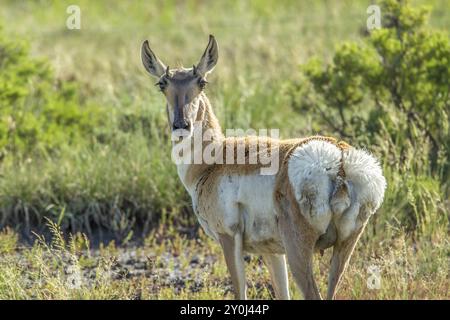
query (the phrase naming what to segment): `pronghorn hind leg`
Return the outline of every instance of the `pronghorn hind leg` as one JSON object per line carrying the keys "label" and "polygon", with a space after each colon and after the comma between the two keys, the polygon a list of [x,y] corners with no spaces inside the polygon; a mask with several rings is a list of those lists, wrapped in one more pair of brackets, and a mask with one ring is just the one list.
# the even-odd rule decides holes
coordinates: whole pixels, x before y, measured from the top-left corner
{"label": "pronghorn hind leg", "polygon": [[275,254],[262,254],[263,259],[269,270],[269,271],[274,289],[276,299],[283,300],[289,300],[290,298],[288,282],[287,266],[286,263],[285,255]]}
{"label": "pronghorn hind leg", "polygon": [[226,234],[219,234],[219,238],[224,254],[225,259],[231,278],[235,293],[235,299],[245,300],[247,299],[246,292],[245,266],[244,262],[243,253],[243,241],[242,234],[238,232],[234,237]]}
{"label": "pronghorn hind leg", "polygon": [[344,241],[336,243],[333,249],[333,253],[331,262],[328,281],[327,298],[328,300],[332,300],[336,298],[336,293],[338,289],[342,279],[342,277],[346,269],[351,256],[358,239],[359,235],[355,234],[350,237]]}
{"label": "pronghorn hind leg", "polygon": [[[351,233],[343,237],[341,232],[333,248],[333,253],[330,267],[328,283],[327,299],[335,299],[337,290],[338,290],[343,275],[347,267],[353,252],[365,228],[369,218],[373,212],[372,208],[367,205],[360,206],[356,203],[353,204],[354,208],[358,213],[356,224],[357,225]],[[345,226],[345,220],[337,223],[343,230]],[[350,211],[345,214],[349,215]]]}
{"label": "pronghorn hind leg", "polygon": [[333,253],[330,267],[328,283],[327,299],[330,300],[335,299],[336,293],[338,289],[342,279],[342,277],[348,265],[350,259],[360,237],[364,229],[365,225],[358,230],[357,230],[346,239],[342,241],[338,241],[335,245],[333,249]]}
{"label": "pronghorn hind leg", "polygon": [[[313,273],[313,265],[312,260],[313,258],[314,244],[305,246],[306,243],[302,243],[301,237],[292,237],[286,236],[285,247],[289,265],[294,278],[298,286],[302,292],[305,299],[310,300],[320,300],[321,296],[316,284]],[[287,232],[287,234],[293,234],[293,232]]]}
{"label": "pronghorn hind leg", "polygon": [[318,237],[317,233],[310,227],[306,220],[296,207],[296,211],[292,212],[294,208],[285,201],[284,206],[280,206],[279,223],[280,232],[286,252],[288,263],[296,283],[302,292],[305,299],[310,300],[318,300],[322,299],[314,278],[313,271],[313,256],[315,247]]}

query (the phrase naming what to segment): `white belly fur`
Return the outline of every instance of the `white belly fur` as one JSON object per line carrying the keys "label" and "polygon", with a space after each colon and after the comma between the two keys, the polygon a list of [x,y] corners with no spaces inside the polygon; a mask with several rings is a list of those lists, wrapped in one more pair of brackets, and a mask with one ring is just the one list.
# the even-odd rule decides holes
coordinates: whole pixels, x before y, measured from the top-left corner
{"label": "white belly fur", "polygon": [[[273,199],[273,195],[275,184],[275,175],[244,175],[230,174],[219,178],[217,187],[218,195],[215,212],[197,212],[200,223],[207,233],[217,239],[217,233],[234,235],[238,229],[244,232],[244,250],[248,252],[259,253],[284,253],[284,251],[278,229]],[[194,206],[196,206],[196,195],[191,193]]]}

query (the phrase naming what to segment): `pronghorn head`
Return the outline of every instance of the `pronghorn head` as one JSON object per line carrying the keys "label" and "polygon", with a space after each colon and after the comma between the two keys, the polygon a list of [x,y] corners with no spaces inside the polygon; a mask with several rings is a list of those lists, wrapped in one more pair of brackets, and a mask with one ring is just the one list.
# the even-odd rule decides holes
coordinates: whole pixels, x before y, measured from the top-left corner
{"label": "pronghorn head", "polygon": [[150,48],[147,39],[143,42],[141,50],[141,56],[144,67],[150,74],[158,78],[157,85],[166,98],[169,122],[173,131],[178,131],[183,136],[188,136],[192,135],[193,125],[197,118],[197,113],[199,109],[200,95],[207,83],[206,78],[216,65],[218,58],[218,46],[214,37],[210,35],[208,44],[198,64],[188,69],[183,68],[175,69],[170,69],[169,66],[166,67]]}

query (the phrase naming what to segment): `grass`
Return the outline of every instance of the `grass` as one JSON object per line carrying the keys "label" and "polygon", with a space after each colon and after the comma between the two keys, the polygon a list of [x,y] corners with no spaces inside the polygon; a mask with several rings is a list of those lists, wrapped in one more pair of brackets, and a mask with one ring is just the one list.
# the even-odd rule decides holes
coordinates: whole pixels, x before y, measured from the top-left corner
{"label": "grass", "polygon": [[[188,197],[176,175],[176,169],[170,160],[170,147],[163,99],[142,67],[139,57],[140,43],[147,38],[156,52],[170,67],[182,63],[187,67],[197,62],[206,45],[208,33],[214,34],[219,41],[220,53],[219,63],[211,77],[207,93],[224,128],[280,128],[282,137],[304,136],[321,132],[307,115],[296,113],[285,93],[288,85],[299,77],[299,66],[314,55],[330,60],[337,44],[344,40],[357,40],[365,23],[369,1],[291,1],[280,4],[275,1],[150,1],[143,2],[77,1],[81,9],[82,30],[72,31],[65,28],[66,10],[71,1],[40,1],[28,2],[1,0],[0,21],[8,37],[24,39],[30,44],[32,56],[48,58],[58,80],[78,82],[82,100],[101,107],[105,115],[105,126],[99,129],[107,142],[94,139],[64,146],[56,153],[3,158],[0,163],[0,227],[11,226],[0,233],[0,298],[5,299],[208,299],[231,298],[231,286],[219,247],[199,230],[191,211]],[[448,262],[448,215],[450,204],[441,186],[425,176],[398,175],[408,163],[383,163],[389,189],[383,206],[373,219],[358,246],[338,295],[339,299],[449,299]],[[252,256],[247,263],[249,296],[258,299],[273,298],[267,272],[258,257]],[[426,1],[432,6],[431,25],[436,28],[450,30],[448,2],[443,0]],[[316,273],[324,293],[329,252],[317,257]],[[371,265],[379,266],[381,274],[381,290],[371,290],[366,286]],[[80,286],[71,287],[69,270],[82,274]],[[377,155],[396,143],[384,142],[369,149]],[[405,229],[407,219],[418,220],[417,230]],[[291,280],[293,298],[301,297]],[[425,1],[412,1],[422,5]]]}
{"label": "grass", "polygon": [[[142,245],[129,244],[119,247],[113,241],[94,249],[90,247],[88,238],[80,233],[65,239],[57,225],[51,222],[47,225],[53,234],[48,240],[40,236],[32,247],[22,247],[17,240],[17,234],[8,229],[0,233],[0,299],[233,299],[232,288],[220,247],[200,231],[195,239],[183,236],[175,228],[162,225],[149,234]],[[368,243],[364,239],[355,254],[341,286],[337,299],[448,299],[448,240],[431,243],[420,243],[413,247],[400,230],[394,232],[395,239]],[[268,272],[261,259],[255,256],[246,256],[248,294],[250,299],[273,299],[273,293]],[[327,269],[330,253],[326,252],[324,256],[316,255],[315,272],[322,293],[326,292]],[[370,289],[367,284],[374,266],[380,269],[380,288]],[[302,298],[291,278],[290,288],[293,298]]]}
{"label": "grass", "polygon": [[[48,57],[58,80],[75,80],[80,86],[81,99],[102,108],[106,124],[97,130],[108,140],[106,144],[98,139],[68,145],[56,154],[40,155],[4,159],[0,168],[0,210],[3,223],[24,224],[28,232],[32,225],[40,225],[43,216],[57,217],[64,209],[63,227],[70,226],[73,231],[102,226],[112,230],[120,223],[113,213],[116,208],[135,218],[135,224],[145,225],[162,211],[171,211],[176,215],[185,208],[188,200],[171,163],[167,124],[163,98],[153,87],[153,82],[142,68],[139,56],[141,40],[149,39],[154,49],[167,64],[174,66],[181,62],[188,66],[197,62],[206,45],[208,33],[214,33],[219,41],[220,61],[211,77],[207,93],[224,128],[280,128],[282,137],[294,137],[330,133],[320,130],[307,115],[296,114],[285,92],[290,83],[299,77],[299,65],[315,54],[330,59],[335,45],[344,40],[359,39],[361,26],[365,24],[367,2],[341,1],[332,5],[317,1],[294,2],[281,6],[270,1],[230,2],[225,6],[222,2],[207,3],[200,1],[177,2],[165,1],[108,4],[108,14],[104,14],[105,2],[80,1],[82,30],[70,31],[65,26],[67,1],[54,2],[40,1],[27,3],[3,0],[1,19],[7,35],[29,41],[34,56]],[[436,27],[449,28],[445,10],[434,9],[431,21]],[[433,1],[435,8],[445,7],[445,1]],[[23,17],[20,24],[16,24],[16,16]]]}

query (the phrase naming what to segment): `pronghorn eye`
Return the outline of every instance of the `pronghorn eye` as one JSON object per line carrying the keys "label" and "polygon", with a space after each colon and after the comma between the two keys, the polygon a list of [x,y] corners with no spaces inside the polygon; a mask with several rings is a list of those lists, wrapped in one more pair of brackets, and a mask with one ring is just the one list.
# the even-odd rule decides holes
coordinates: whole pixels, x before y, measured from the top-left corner
{"label": "pronghorn eye", "polygon": [[155,85],[155,86],[159,86],[160,91],[164,91],[167,85],[167,83],[163,80],[158,81]]}
{"label": "pronghorn eye", "polygon": [[201,90],[203,90],[208,82],[204,79],[203,78],[199,78],[198,83],[199,86]]}

